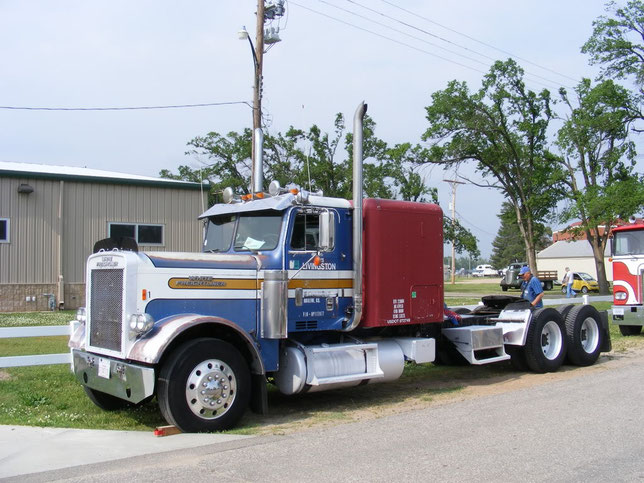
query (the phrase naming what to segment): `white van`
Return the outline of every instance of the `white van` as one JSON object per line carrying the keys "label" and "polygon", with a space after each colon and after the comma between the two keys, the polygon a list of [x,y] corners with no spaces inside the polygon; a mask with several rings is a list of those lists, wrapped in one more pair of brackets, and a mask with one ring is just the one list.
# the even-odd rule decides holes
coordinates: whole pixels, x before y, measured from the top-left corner
{"label": "white van", "polygon": [[471,276],[475,277],[498,276],[498,271],[494,269],[491,265],[487,264],[478,265],[473,271]]}

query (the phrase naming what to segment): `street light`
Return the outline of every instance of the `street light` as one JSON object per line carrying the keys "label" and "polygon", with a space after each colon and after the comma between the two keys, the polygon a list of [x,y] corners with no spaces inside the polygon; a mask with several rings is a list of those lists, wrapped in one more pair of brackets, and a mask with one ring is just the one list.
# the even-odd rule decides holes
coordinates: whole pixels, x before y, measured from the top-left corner
{"label": "street light", "polygon": [[[263,22],[258,21],[258,26],[256,34],[256,45],[254,45],[245,27],[238,32],[239,40],[247,39],[249,43],[253,57],[254,67],[253,106],[252,154],[251,173],[251,194],[262,190],[261,185],[258,189],[256,181],[257,179],[256,167],[258,160],[258,148],[257,146],[259,137],[256,130],[261,129],[261,89],[262,75],[264,35]],[[263,9],[264,5],[263,0],[258,2],[258,19],[263,19]]]}
{"label": "street light", "polygon": [[255,48],[248,32],[245,26],[241,29],[243,30],[238,31],[238,36],[240,40],[248,40],[251,50],[253,56],[255,69],[259,68],[258,67],[257,57],[256,55]]}
{"label": "street light", "polygon": [[[251,193],[262,191],[261,157],[262,153],[261,143],[263,138],[261,130],[262,108],[261,109],[263,59],[265,39],[264,23],[267,19],[271,20],[282,17],[284,13],[284,0],[271,1],[267,7],[264,0],[258,0],[256,13],[257,19],[255,45],[253,43],[248,32],[245,27],[237,33],[240,40],[248,39],[254,62],[254,81],[252,147],[251,180]],[[272,27],[268,32],[267,42],[274,43],[279,41],[279,27],[275,28]]]}

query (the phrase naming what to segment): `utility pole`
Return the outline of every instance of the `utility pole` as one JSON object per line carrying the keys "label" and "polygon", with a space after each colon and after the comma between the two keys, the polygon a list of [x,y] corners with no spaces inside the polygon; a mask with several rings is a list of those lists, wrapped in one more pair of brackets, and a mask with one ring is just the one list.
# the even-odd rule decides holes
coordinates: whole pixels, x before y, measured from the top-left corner
{"label": "utility pole", "polygon": [[[455,219],[456,213],[455,207],[456,199],[456,189],[458,184],[464,184],[466,183],[456,180],[444,179],[444,181],[450,184],[452,191],[452,200],[451,204],[452,220],[452,224],[453,236],[455,235],[456,217]],[[451,284],[455,284],[455,240],[452,240],[451,257]]]}
{"label": "utility pole", "polygon": [[263,66],[263,56],[265,52],[265,44],[273,44],[280,41],[279,35],[279,26],[264,30],[265,22],[280,18],[285,14],[284,0],[269,0],[267,5],[265,0],[258,0],[256,16],[256,28],[255,43],[254,45],[249,35],[245,28],[238,33],[241,40],[248,39],[253,57],[254,66],[253,109],[252,150],[251,175],[251,190],[254,194],[254,189],[256,162],[258,155],[256,151],[258,129],[261,129],[262,117]]}
{"label": "utility pole", "polygon": [[265,5],[264,0],[258,0],[257,11],[256,15],[257,19],[256,24],[256,36],[254,56],[255,65],[254,80],[253,111],[252,148],[251,177],[251,192],[253,191],[255,176],[255,161],[257,156],[256,149],[256,130],[261,127],[262,112],[261,108],[263,71],[264,37]]}

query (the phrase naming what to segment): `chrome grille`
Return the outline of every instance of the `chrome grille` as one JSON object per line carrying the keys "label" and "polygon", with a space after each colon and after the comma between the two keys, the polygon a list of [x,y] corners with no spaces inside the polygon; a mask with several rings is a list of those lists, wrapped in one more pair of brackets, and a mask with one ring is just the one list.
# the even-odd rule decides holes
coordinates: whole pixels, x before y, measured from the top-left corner
{"label": "chrome grille", "polygon": [[105,269],[101,270],[93,270],[91,274],[89,325],[90,323],[90,346],[117,351],[121,350],[122,319],[121,321],[122,307],[123,269]]}

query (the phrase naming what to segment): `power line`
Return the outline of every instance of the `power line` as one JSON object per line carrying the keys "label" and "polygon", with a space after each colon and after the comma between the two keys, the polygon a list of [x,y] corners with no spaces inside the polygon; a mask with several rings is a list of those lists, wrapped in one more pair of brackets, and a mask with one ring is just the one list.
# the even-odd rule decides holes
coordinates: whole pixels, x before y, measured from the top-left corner
{"label": "power line", "polygon": [[414,46],[391,38],[373,31],[364,28],[316,10],[302,5],[292,0],[289,0],[289,3],[314,13],[333,20],[346,25],[371,34],[384,39],[407,47],[441,59],[446,61],[483,74],[487,74],[485,72],[470,66],[460,63],[439,55]]}
{"label": "power line", "polygon": [[498,51],[539,68],[550,72],[573,81],[576,82],[579,80],[549,68],[540,65],[509,52],[482,41],[432,20],[400,6],[387,0],[381,0],[382,2],[399,9],[411,15],[415,16],[440,27],[469,39],[480,44]]}
{"label": "power line", "polygon": [[[291,0],[290,3],[304,9],[316,14],[330,19],[348,26],[371,34],[389,41],[412,49],[426,54],[479,73],[486,75],[488,72],[476,68],[429,51],[401,41],[392,38],[354,24],[303,5]],[[532,83],[540,85],[544,87],[548,88],[551,87],[536,80],[531,80]],[[539,77],[553,84],[558,85],[556,82],[550,80],[534,74],[529,74],[534,77]],[[466,57],[465,58],[479,62],[479,61]],[[319,0],[324,3],[328,3],[323,0]],[[529,73],[525,72],[527,76]]]}
{"label": "power line", "polygon": [[[396,29],[386,24],[369,18],[352,11],[330,3],[324,0],[317,0],[320,2],[355,16],[384,27],[393,31],[414,39],[443,50],[445,51],[464,58],[483,65],[487,66],[488,64],[476,59],[464,55],[431,42],[398,29]],[[493,61],[497,59],[489,58]],[[351,3],[356,3],[348,0]],[[367,7],[363,7],[369,9]]]}
{"label": "power line", "polygon": [[[356,5],[381,16],[410,28],[418,31],[452,45],[456,47],[467,51],[493,61],[499,60],[487,55],[459,44],[421,28],[381,12],[377,10],[359,3],[353,0],[345,0],[349,3]],[[543,76],[526,71],[525,74],[553,84],[559,87],[559,83]],[[520,58],[510,53],[504,51],[500,51],[512,57]],[[468,57],[462,56],[470,60],[481,63],[480,61]],[[463,55],[448,50],[448,51],[457,55]],[[444,47],[436,46],[440,49]],[[534,63],[524,60],[527,62],[532,64]],[[324,0],[318,0],[325,3]],[[537,67],[544,68],[539,66],[537,66]],[[453,31],[457,33],[459,32]]]}
{"label": "power line", "polygon": [[252,107],[247,101],[233,101],[229,102],[206,103],[194,104],[173,105],[153,106],[118,107],[90,107],[86,108],[78,107],[38,107],[16,106],[0,106],[0,109],[7,110],[49,111],[117,111],[140,110],[180,109],[218,106],[229,105],[244,104],[252,108]]}
{"label": "power line", "polygon": [[490,236],[497,236],[475,225],[468,220],[464,217],[463,218],[462,214],[457,211],[456,212],[460,219],[464,221],[469,225],[477,230],[486,234]]}

